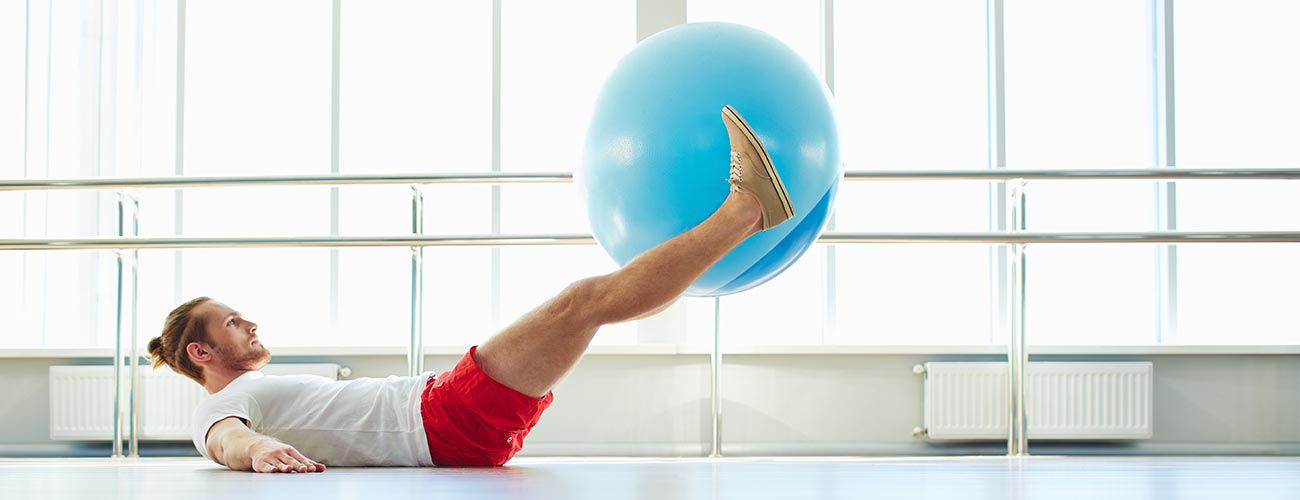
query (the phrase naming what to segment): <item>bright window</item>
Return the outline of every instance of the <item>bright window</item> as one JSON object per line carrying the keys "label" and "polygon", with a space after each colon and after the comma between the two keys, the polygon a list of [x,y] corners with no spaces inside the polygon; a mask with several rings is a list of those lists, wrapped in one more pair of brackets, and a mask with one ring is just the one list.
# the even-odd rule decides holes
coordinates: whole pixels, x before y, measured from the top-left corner
{"label": "bright window", "polygon": [[[331,7],[326,3],[307,0],[278,2],[193,0],[186,2],[184,133],[183,174],[188,175],[278,175],[325,173],[330,171],[330,73]],[[269,345],[315,344],[330,338],[330,294],[329,249],[206,249],[180,251],[178,269],[182,300],[206,294],[224,302],[260,324]],[[280,236],[329,234],[330,191],[320,187],[195,189],[182,192],[180,234],[187,236],[275,235]],[[151,307],[141,310],[145,319],[166,314]],[[232,36],[231,26],[239,26],[239,36]]]}
{"label": "bright window", "polygon": [[[97,2],[0,2],[0,177],[191,176],[392,173],[571,171],[579,164],[593,98],[611,67],[637,42],[637,1],[497,2],[444,3],[415,0],[341,1],[339,23],[337,137],[333,128],[333,5],[313,0],[187,0],[181,27],[176,2],[125,1],[101,14]],[[988,169],[991,165],[987,2],[836,1],[829,26],[819,2],[695,0],[688,2],[687,21],[724,21],[756,26],[788,44],[833,84],[846,170]],[[1298,337],[1294,285],[1300,278],[1300,244],[1180,245],[1171,253],[1152,245],[1031,245],[1028,256],[1028,341],[1038,345],[1211,344],[1293,344]],[[1157,104],[1154,26],[1149,1],[1008,0],[1004,2],[1005,139],[1007,168],[1096,169],[1155,165]],[[722,339],[726,347],[804,345],[1000,345],[997,246],[982,245],[855,245],[817,246],[766,286],[720,300]],[[259,322],[273,346],[406,346],[410,329],[411,251],[406,248],[152,250],[140,251],[139,332],[155,336],[168,309],[195,295],[214,295]],[[1300,67],[1293,63],[1300,8],[1287,0],[1183,1],[1173,13],[1176,167],[1295,167],[1300,165]],[[1157,231],[1157,215],[1172,210],[1175,229],[1190,231],[1300,230],[1300,183],[1284,181],[1185,181],[1166,199],[1150,181],[1050,181],[1028,184],[1028,230],[1057,232]],[[412,232],[411,186],[141,190],[142,236],[385,235]],[[616,269],[597,246],[426,247],[423,308],[426,345],[477,343],[576,279]],[[18,325],[0,338],[0,347],[107,347],[113,344],[117,261],[111,251],[0,252],[0,313]],[[857,232],[979,232],[997,229],[1002,200],[991,182],[844,182],[835,212],[834,230]],[[499,186],[421,186],[425,235],[588,233],[581,196],[569,183]],[[0,192],[0,237],[116,237],[117,197],[113,191]],[[659,318],[605,329],[596,344],[677,343],[693,348],[712,346],[714,300],[688,299]]]}
{"label": "bright window", "polygon": [[[25,147],[25,97],[26,5],[18,2],[0,2],[0,92],[0,178],[17,178],[26,176],[24,161]],[[0,252],[0,275],[5,276],[5,285],[0,287],[0,316],[10,318],[20,330],[27,333],[21,337],[33,337],[32,332],[39,331],[39,327],[23,306],[26,299],[25,261],[29,258],[30,252]],[[0,201],[0,235],[12,236],[25,235],[27,193],[1,193]],[[0,346],[20,344],[22,340],[1,336]]]}
{"label": "bright window", "polygon": [[[819,245],[807,251],[801,259],[777,277],[760,287],[721,299],[722,319],[719,324],[723,346],[821,344],[824,335],[825,299],[824,263],[825,251]],[[718,0],[693,0],[688,3],[688,22],[728,22],[745,25],[765,31],[783,42],[802,57],[816,72],[822,69],[822,34],[820,13],[815,3],[805,2]],[[701,344],[712,343],[713,299],[688,299],[685,303],[690,315],[690,321],[699,325],[694,331],[706,334],[708,338],[692,340]]]}
{"label": "bright window", "polygon": [[[1154,155],[1150,18],[1145,3],[1117,0],[1082,2],[1056,0],[1052,1],[1007,1],[1005,8],[1006,128],[1007,167],[1033,169],[1066,169],[1150,166]],[[1149,344],[1155,342],[1155,251],[1147,245],[1044,245],[1030,248],[1027,261],[1027,338],[1031,344]],[[1031,182],[1027,188],[1027,225],[1029,231],[1141,231],[1154,229],[1155,192],[1151,182]]]}
{"label": "bright window", "polygon": [[[843,2],[835,4],[835,93],[841,121],[841,139],[847,170],[980,169],[988,167],[988,128],[985,11],[983,3],[962,1],[929,3],[883,2]],[[836,325],[829,344],[984,344],[991,336],[990,248],[976,245],[838,245],[834,261]],[[989,230],[991,200],[987,182],[847,182],[842,185],[835,216],[836,230],[859,232],[977,232]]]}
{"label": "bright window", "polygon": [[[420,173],[490,171],[492,126],[490,110],[492,97],[491,2],[429,2],[409,0],[347,1],[341,4],[339,171],[346,174],[407,172]],[[338,250],[338,306],[335,327],[348,344],[375,345],[377,335],[388,345],[407,345],[410,329],[411,251],[405,248],[359,248]],[[478,325],[472,321],[488,313],[488,294],[467,283],[475,277],[486,286],[490,270],[486,249],[429,249],[424,249],[425,343],[448,344],[463,341],[455,332],[475,332]],[[412,232],[412,189],[407,185],[339,187],[339,234],[393,235]],[[421,188],[424,207],[424,234],[484,234],[491,230],[491,195],[488,187],[434,185]]]}
{"label": "bright window", "polygon": [[[636,7],[633,1],[584,0],[563,2],[503,2],[501,17],[501,171],[572,171],[581,163],[583,145],[597,92],[618,59],[636,44]],[[500,274],[498,326],[504,326],[558,292],[571,281],[616,270],[616,264],[598,247],[515,247],[499,249]],[[567,233],[590,233],[581,194],[574,184],[533,184],[500,187],[500,230],[506,234]],[[596,338],[596,344],[631,344],[636,342],[636,324],[607,326]],[[473,339],[486,338],[490,331],[473,332]]]}
{"label": "bright window", "polygon": [[[88,112],[100,105],[100,55],[91,41],[99,35],[99,26],[81,22],[83,18],[98,18],[97,5],[69,2],[7,2],[0,14],[0,76],[0,175],[7,177],[84,177],[111,174],[98,149],[102,123]],[[110,252],[4,252],[0,254],[4,287],[0,311],[16,325],[11,334],[0,338],[0,344],[21,347],[74,347],[111,343],[113,332],[99,327],[113,320],[113,302],[99,300],[116,290]],[[45,192],[7,193],[0,197],[6,235],[35,238],[96,236],[109,227],[115,215],[109,205],[112,196],[93,192]]]}
{"label": "bright window", "polygon": [[[1300,92],[1300,66],[1295,61],[1295,48],[1300,46],[1300,33],[1294,29],[1300,21],[1300,4],[1284,0],[1250,0],[1226,4],[1200,0],[1178,2],[1175,16],[1177,91],[1177,165],[1184,167],[1300,167]],[[1296,283],[1300,282],[1300,244],[1247,244],[1243,245],[1185,245],[1178,249],[1178,328],[1172,342],[1198,344],[1296,343],[1300,336],[1300,311],[1296,307]],[[1300,228],[1300,182],[1222,181],[1191,181],[1177,184],[1177,228],[1190,231],[1254,230],[1295,230]]]}

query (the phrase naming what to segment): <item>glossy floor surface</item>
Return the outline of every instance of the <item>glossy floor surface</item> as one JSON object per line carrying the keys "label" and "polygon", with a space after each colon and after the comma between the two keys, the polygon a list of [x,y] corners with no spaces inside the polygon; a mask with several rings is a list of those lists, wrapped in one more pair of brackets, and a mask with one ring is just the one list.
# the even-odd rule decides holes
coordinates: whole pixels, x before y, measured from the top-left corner
{"label": "glossy floor surface", "polygon": [[279,499],[363,498],[368,499],[828,499],[1107,499],[1300,499],[1300,457],[1035,457],[1016,459],[1001,457],[909,458],[545,459],[517,459],[501,469],[393,469],[332,468],[321,474],[257,474],[234,472],[198,459],[0,459],[0,498],[7,499]]}

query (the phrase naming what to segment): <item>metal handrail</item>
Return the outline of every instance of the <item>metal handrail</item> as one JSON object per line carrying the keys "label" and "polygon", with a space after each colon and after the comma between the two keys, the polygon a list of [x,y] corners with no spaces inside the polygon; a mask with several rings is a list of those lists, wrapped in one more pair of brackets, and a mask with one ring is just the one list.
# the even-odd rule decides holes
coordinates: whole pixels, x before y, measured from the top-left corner
{"label": "metal handrail", "polygon": [[[466,172],[435,174],[336,174],[273,176],[148,177],[39,179],[0,179],[0,191],[141,188],[180,188],[246,186],[418,184],[503,184],[526,183],[565,183],[574,180],[571,172]],[[848,181],[997,180],[1199,180],[1258,179],[1300,179],[1300,168],[1264,168],[1242,169],[1204,168],[1126,168],[1122,169],[1056,170],[1035,169],[941,170],[900,170],[882,171],[858,170],[845,172],[844,179]]]}
{"label": "metal handrail", "polygon": [[502,172],[466,172],[438,174],[335,174],[272,176],[191,176],[116,178],[20,179],[0,179],[0,191],[95,189],[141,188],[181,188],[247,186],[352,185],[415,184],[500,184],[523,183],[564,183],[572,181],[572,174],[567,172],[506,173]]}
{"label": "metal handrail", "polygon": [[[26,191],[92,189],[170,188],[309,185],[404,184],[416,187],[413,205],[413,235],[229,238],[176,237],[146,238],[121,236],[125,225],[121,212],[129,195],[119,194],[119,238],[0,239],[0,250],[110,249],[119,251],[119,329],[114,357],[115,403],[121,404],[123,272],[129,260],[134,308],[135,254],[136,249],[311,247],[412,247],[412,342],[408,352],[409,372],[422,371],[423,354],[419,310],[421,291],[420,250],[427,246],[585,245],[595,244],[593,236],[580,234],[495,235],[422,235],[420,184],[489,184],[573,182],[572,172],[507,173],[485,172],[445,174],[382,174],[226,177],[80,178],[76,179],[0,179],[0,191]],[[1011,332],[1008,355],[1013,413],[1007,448],[1010,455],[1027,454],[1026,424],[1023,418],[1023,374],[1029,360],[1024,354],[1023,316],[1024,294],[1023,279],[1024,249],[1027,244],[1130,243],[1185,243],[1300,242],[1300,231],[1216,232],[1159,231],[1153,232],[1068,233],[1024,232],[1023,189],[1026,180],[1122,180],[1300,179],[1300,168],[1253,169],[1159,169],[1141,168],[1096,170],[1014,170],[846,171],[843,180],[908,181],[956,180],[987,181],[1008,181],[1017,211],[1008,211],[1011,231],[975,233],[876,233],[826,232],[816,241],[829,244],[877,243],[1008,244],[1012,250],[1012,268],[1021,283],[1012,288]],[[139,373],[133,311],[130,372],[134,381]],[[114,411],[114,456],[120,456],[121,412]],[[714,381],[713,396],[717,402],[717,378],[721,361],[715,322]],[[137,409],[132,405],[131,454],[136,457],[138,448],[134,419]],[[717,426],[719,407],[714,404],[714,441],[716,454],[720,437]],[[138,390],[134,382],[130,389],[133,402]]]}
{"label": "metal handrail", "polygon": [[[0,250],[56,250],[226,248],[295,248],[477,246],[526,246],[589,245],[597,243],[592,236],[583,234],[461,235],[406,235],[384,236],[333,236],[230,238],[181,237],[148,238],[132,237],[111,238],[21,239],[0,239]],[[1163,232],[1013,232],[892,233],[828,232],[820,236],[817,242],[832,244],[891,243],[970,244],[1064,244],[1097,243],[1259,243],[1300,242],[1300,231],[1211,232],[1167,231]]]}
{"label": "metal handrail", "polygon": [[1217,232],[1172,231],[1138,232],[1016,232],[887,233],[826,232],[817,241],[823,243],[934,243],[957,244],[1068,244],[1091,243],[1247,243],[1300,242],[1300,231]]}
{"label": "metal handrail", "polygon": [[845,180],[865,180],[876,181],[899,180],[914,181],[927,180],[1078,180],[1201,180],[1262,179],[1300,179],[1300,168],[1223,169],[1219,168],[1125,168],[1119,169],[1056,170],[1034,169],[946,170],[890,171],[849,171],[845,173]]}

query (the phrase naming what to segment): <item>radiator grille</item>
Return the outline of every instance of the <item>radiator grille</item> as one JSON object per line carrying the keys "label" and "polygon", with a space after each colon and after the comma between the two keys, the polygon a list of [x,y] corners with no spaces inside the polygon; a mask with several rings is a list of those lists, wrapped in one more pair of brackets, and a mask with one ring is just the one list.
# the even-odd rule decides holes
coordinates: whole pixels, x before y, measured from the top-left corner
{"label": "radiator grille", "polygon": [[[51,366],[49,370],[50,382],[50,438],[56,440],[111,440],[113,419],[113,368],[109,366]],[[206,391],[195,382],[164,367],[158,370],[143,366],[141,370],[138,421],[139,440],[190,440],[190,427],[193,411]],[[311,374],[337,379],[339,364],[271,364],[261,370],[268,375]]]}
{"label": "radiator grille", "polygon": [[[1026,374],[1026,416],[1028,423],[1028,437],[1032,439],[1145,439],[1151,437],[1152,405],[1152,364],[1148,362],[1099,363],[1091,362],[1038,362],[1029,364]],[[1008,433],[1008,390],[1007,367],[1006,363],[948,362],[926,363],[924,390],[924,416],[927,435],[933,439],[1003,439]]]}
{"label": "radiator grille", "polygon": [[102,438],[111,440],[113,409],[113,383],[112,366],[51,366],[50,371],[50,439],[87,440]]}
{"label": "radiator grille", "polygon": [[191,425],[192,415],[200,400],[207,394],[205,390],[192,380],[166,369],[153,376],[142,378],[138,428],[141,440],[189,439],[191,435]]}

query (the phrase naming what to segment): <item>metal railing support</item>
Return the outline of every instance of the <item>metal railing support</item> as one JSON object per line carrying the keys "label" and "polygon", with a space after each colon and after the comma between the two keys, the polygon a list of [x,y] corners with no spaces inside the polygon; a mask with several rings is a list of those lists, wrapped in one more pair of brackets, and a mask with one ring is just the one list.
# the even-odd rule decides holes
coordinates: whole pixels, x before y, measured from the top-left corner
{"label": "metal railing support", "polygon": [[[407,246],[412,250],[411,313],[412,327],[407,369],[413,376],[423,372],[423,247],[436,246],[588,245],[596,242],[590,235],[576,234],[424,236],[422,184],[454,183],[481,184],[572,182],[571,173],[488,173],[416,175],[334,175],[274,177],[200,177],[37,179],[0,180],[0,191],[76,189],[168,188],[269,185],[299,185],[412,184],[412,234],[400,236],[240,238],[138,238],[139,199],[129,190],[118,193],[118,238],[44,238],[0,239],[0,250],[115,250],[118,260],[117,327],[114,351],[114,393],[113,456],[122,457],[123,408],[129,407],[130,456],[138,456],[137,408],[139,389],[139,351],[136,327],[138,250],[162,248],[266,248]],[[1160,169],[1098,170],[868,171],[847,171],[844,180],[945,180],[1008,181],[1007,231],[978,233],[878,233],[826,232],[816,241],[827,244],[904,243],[1008,245],[1008,298],[1010,423],[1008,437],[1008,456],[1028,455],[1027,420],[1024,401],[1025,375],[1028,362],[1025,338],[1025,251],[1029,244],[1128,243],[1225,243],[1300,242],[1300,231],[1214,232],[1157,231],[1147,232],[1035,233],[1026,231],[1024,185],[1029,180],[1167,179],[1172,180],[1223,179],[1300,179],[1300,169]],[[721,456],[721,392],[720,302],[715,300],[715,336],[711,365],[713,422],[711,456]],[[123,397],[123,334],[130,333],[130,402]],[[126,237],[129,218],[132,237]]]}
{"label": "metal railing support", "polygon": [[[1025,333],[1025,284],[1026,262],[1025,257],[1026,243],[1012,243],[1008,249],[1008,317],[1005,323],[1008,327],[1009,409],[1008,456],[1028,456],[1027,421],[1025,399],[1025,385],[1028,360]],[[1020,180],[1008,181],[1007,228],[1012,234],[1023,232],[1026,227],[1026,210],[1025,183]]]}
{"label": "metal railing support", "polygon": [[[139,352],[136,323],[138,268],[137,264],[138,250],[129,248],[118,248],[115,252],[117,260],[116,315],[113,370],[114,374],[114,388],[113,457],[123,457],[123,430],[125,426],[129,446],[127,453],[132,457],[138,457],[137,413],[139,398]],[[117,223],[119,237],[125,237],[129,232],[133,237],[138,236],[138,223],[139,201],[135,194],[127,190],[117,192]],[[130,335],[129,350],[124,354],[125,335]],[[130,367],[125,381],[122,373],[124,365]],[[128,391],[122,391],[129,381]]]}
{"label": "metal railing support", "polygon": [[[518,235],[408,235],[380,236],[213,238],[179,237],[155,238],[124,237],[120,238],[82,238],[54,239],[46,238],[0,239],[0,250],[82,250],[216,248],[279,248],[475,246],[539,246],[595,244],[595,238],[585,234],[522,234]],[[1300,230],[1294,231],[1221,232],[1170,231],[1166,232],[1100,232],[1076,233],[1042,232],[1003,233],[991,232],[915,233],[878,233],[824,232],[817,242],[825,244],[878,244],[895,243],[954,244],[1074,244],[1097,243],[1287,243],[1300,242]]]}
{"label": "metal railing support", "polygon": [[[410,346],[408,352],[408,374],[413,377],[423,372],[424,361],[423,322],[423,276],[424,272],[423,257],[423,246],[415,245],[411,247],[411,323]],[[423,195],[419,185],[413,185],[412,190],[412,233],[416,236],[424,235],[424,216]]]}
{"label": "metal railing support", "polygon": [[712,418],[711,433],[711,445],[710,458],[717,458],[722,456],[722,441],[721,437],[722,413],[721,374],[722,357],[720,337],[721,314],[720,305],[720,297],[714,297],[714,330],[713,343],[710,361],[711,413]]}
{"label": "metal railing support", "polygon": [[[105,177],[91,178],[44,179],[40,178],[0,179],[0,191],[85,189],[230,187],[235,186],[428,184],[486,184],[567,183],[573,180],[572,172],[464,172],[437,174],[334,174],[279,176],[189,176],[118,178]],[[844,181],[917,181],[940,180],[995,181],[1018,179],[1027,181],[1044,180],[1157,180],[1300,179],[1300,168],[1159,168],[1119,168],[1113,169],[1059,170],[1023,169],[955,170],[912,170],[846,171]]]}

